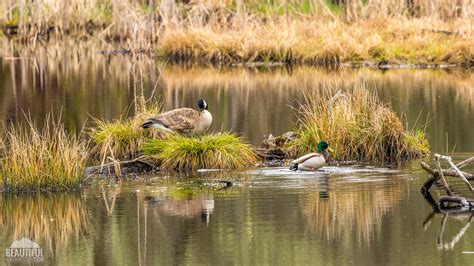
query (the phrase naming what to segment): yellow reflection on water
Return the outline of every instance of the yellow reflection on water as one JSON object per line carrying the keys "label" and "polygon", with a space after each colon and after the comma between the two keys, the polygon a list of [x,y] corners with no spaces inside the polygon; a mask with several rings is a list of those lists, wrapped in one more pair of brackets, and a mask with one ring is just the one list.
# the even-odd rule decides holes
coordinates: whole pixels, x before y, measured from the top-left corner
{"label": "yellow reflection on water", "polygon": [[79,241],[82,237],[90,232],[91,225],[84,201],[81,196],[67,193],[56,194],[9,195],[0,195],[0,199],[3,211],[0,215],[3,222],[0,226],[4,234],[4,239],[12,242],[25,237],[38,243],[46,252],[56,254],[57,252],[66,248],[71,240]]}
{"label": "yellow reflection on water", "polygon": [[380,231],[382,221],[383,217],[391,211],[406,196],[407,190],[404,182],[372,182],[352,182],[346,183],[338,182],[334,182],[329,179],[329,192],[311,194],[307,199],[301,202],[301,206],[304,214],[307,219],[307,224],[310,231],[316,235],[320,235],[329,240],[340,240],[343,238],[349,238],[354,232],[358,242],[369,244],[376,236]]}

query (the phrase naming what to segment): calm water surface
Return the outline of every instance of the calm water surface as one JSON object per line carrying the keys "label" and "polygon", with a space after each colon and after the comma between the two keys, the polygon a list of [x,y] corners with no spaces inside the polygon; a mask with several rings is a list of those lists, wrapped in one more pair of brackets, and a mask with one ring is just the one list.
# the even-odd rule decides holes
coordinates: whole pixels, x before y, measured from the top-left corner
{"label": "calm water surface", "polygon": [[[474,264],[474,254],[462,253],[474,250],[474,232],[470,225],[470,214],[446,215],[436,212],[418,191],[426,176],[414,162],[399,169],[368,167],[327,167],[319,173],[295,174],[283,168],[253,169],[244,172],[200,173],[166,181],[160,180],[166,175],[129,182],[100,181],[78,194],[0,195],[2,230],[0,250],[4,250],[15,240],[26,237],[35,241],[43,248],[46,261],[61,264],[219,264],[360,264],[369,265],[392,264]],[[334,70],[306,67],[260,69],[252,68],[214,68],[171,66],[151,59],[102,55],[94,45],[81,43],[23,49],[4,42],[0,46],[0,120],[5,121],[22,121],[26,112],[40,122],[48,112],[62,113],[62,120],[70,130],[81,128],[92,116],[110,119],[133,114],[133,98],[140,93],[162,101],[164,109],[195,105],[196,99],[203,97],[208,101],[214,117],[213,130],[230,130],[243,134],[252,144],[258,144],[268,133],[279,134],[289,130],[295,121],[294,107],[303,99],[300,88],[310,88],[339,79],[351,82],[363,80],[398,112],[406,116],[408,125],[427,123],[427,134],[434,151],[442,152],[456,145],[457,159],[465,158],[474,153],[474,135],[471,130],[474,119],[474,76],[471,71],[459,69],[443,70],[402,70],[342,69]],[[233,187],[216,191],[202,185],[208,178],[237,179]],[[442,192],[435,189],[432,197],[437,198]],[[463,184],[453,183],[457,189],[464,190]]]}

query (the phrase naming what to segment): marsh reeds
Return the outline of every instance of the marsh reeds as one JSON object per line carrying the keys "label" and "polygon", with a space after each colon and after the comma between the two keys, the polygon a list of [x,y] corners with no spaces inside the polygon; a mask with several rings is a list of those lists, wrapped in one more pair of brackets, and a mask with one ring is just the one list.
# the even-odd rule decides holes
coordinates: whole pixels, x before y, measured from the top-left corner
{"label": "marsh reeds", "polygon": [[334,150],[333,156],[340,160],[353,160],[375,162],[394,162],[423,157],[429,152],[429,145],[425,137],[423,129],[407,129],[401,120],[388,104],[382,102],[374,91],[371,91],[366,82],[360,81],[355,83],[336,82],[325,84],[313,89],[306,89],[305,94],[305,102],[301,104],[298,114],[299,118],[296,127],[298,138],[289,146],[290,154],[299,155],[314,151],[318,142],[325,139]]}
{"label": "marsh reeds", "polygon": [[224,169],[234,169],[252,165],[257,162],[257,156],[251,145],[244,143],[242,139],[233,134],[227,133],[222,133],[218,134],[211,134],[198,137],[193,136],[188,137],[175,134],[170,135],[165,139],[158,139],[147,142],[143,147],[143,153],[161,162],[161,168],[165,170],[174,170],[178,169],[187,170],[193,170],[201,168]]}
{"label": "marsh reeds", "polygon": [[[328,21],[319,19],[297,20],[274,19],[266,23],[251,21],[245,23],[240,27],[229,29],[216,29],[212,27],[188,27],[164,33],[158,45],[157,51],[159,55],[165,58],[177,61],[190,61],[208,64],[228,64],[262,62],[267,63],[279,62],[284,63],[303,63],[329,65],[338,65],[343,63],[362,64],[405,64],[422,65],[453,64],[469,66],[473,64],[474,53],[472,49],[473,41],[468,29],[469,21],[459,22],[459,28],[452,28],[445,23],[428,19],[396,19],[375,18],[348,24],[340,20]],[[450,34],[439,33],[440,29]]]}
{"label": "marsh reeds", "polygon": [[80,39],[91,39],[96,36],[100,39],[125,43],[129,52],[155,51],[166,59],[221,64],[259,62],[282,62],[322,64],[357,63],[368,61],[378,64],[391,64],[408,63],[419,65],[430,64],[452,64],[473,65],[472,36],[472,22],[474,3],[465,1],[443,0],[434,2],[425,0],[400,2],[396,1],[324,1],[320,0],[304,1],[193,1],[184,3],[172,1],[119,1],[113,0],[69,1],[67,5],[59,1],[21,2],[8,0],[0,5],[0,13],[5,14],[3,25],[15,27],[16,36],[23,40],[33,40],[34,44],[43,36],[61,38],[66,35],[72,35]]}
{"label": "marsh reeds", "polygon": [[0,162],[0,178],[4,191],[24,192],[29,191],[61,191],[78,189],[83,181],[83,173],[88,156],[87,142],[72,134],[66,132],[63,125],[49,117],[47,117],[41,130],[31,120],[25,125],[4,125],[3,130],[3,137],[0,141],[0,153],[2,158]]}

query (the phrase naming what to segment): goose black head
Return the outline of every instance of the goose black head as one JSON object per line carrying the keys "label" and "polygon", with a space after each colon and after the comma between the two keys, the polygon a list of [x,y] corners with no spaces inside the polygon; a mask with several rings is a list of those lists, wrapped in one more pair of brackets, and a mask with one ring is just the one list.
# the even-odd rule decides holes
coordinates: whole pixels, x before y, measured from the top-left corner
{"label": "goose black head", "polygon": [[317,149],[319,153],[320,153],[326,150],[327,148],[328,150],[329,145],[326,141],[322,141],[317,144]]}
{"label": "goose black head", "polygon": [[204,99],[200,99],[198,102],[198,105],[201,111],[206,110],[207,110],[208,106],[206,101]]}

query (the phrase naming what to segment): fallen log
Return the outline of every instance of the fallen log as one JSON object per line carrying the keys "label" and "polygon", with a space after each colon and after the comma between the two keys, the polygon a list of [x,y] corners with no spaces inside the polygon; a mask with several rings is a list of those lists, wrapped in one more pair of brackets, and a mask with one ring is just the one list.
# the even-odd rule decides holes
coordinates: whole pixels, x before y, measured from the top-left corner
{"label": "fallen log", "polygon": [[118,178],[125,175],[136,174],[141,174],[156,170],[160,165],[151,163],[144,158],[140,157],[135,159],[127,161],[114,161],[110,163],[102,165],[87,167],[84,172],[85,181],[94,175],[102,175],[103,177],[107,177],[114,176]]}

